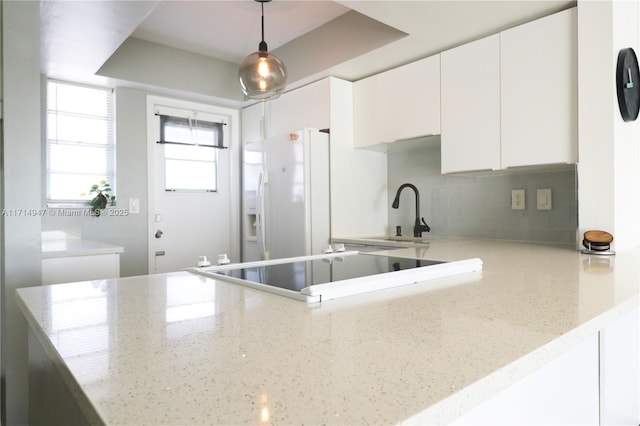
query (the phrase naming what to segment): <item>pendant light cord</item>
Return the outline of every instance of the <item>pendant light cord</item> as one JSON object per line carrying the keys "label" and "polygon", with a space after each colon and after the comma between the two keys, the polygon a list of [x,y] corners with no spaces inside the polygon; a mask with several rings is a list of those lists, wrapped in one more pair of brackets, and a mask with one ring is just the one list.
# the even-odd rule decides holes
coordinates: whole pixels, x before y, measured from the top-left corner
{"label": "pendant light cord", "polygon": [[264,40],[264,1],[257,0],[255,1],[260,1],[261,5],[262,12],[261,19],[261,31],[262,29],[261,37],[261,41],[259,44],[259,46],[258,50],[261,52],[267,52],[268,50],[267,44]]}

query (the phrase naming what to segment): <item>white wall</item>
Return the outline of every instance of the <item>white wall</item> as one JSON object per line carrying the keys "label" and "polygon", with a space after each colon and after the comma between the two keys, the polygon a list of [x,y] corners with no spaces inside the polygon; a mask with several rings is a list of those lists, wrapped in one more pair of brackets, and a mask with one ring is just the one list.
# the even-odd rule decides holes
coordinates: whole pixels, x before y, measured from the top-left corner
{"label": "white wall", "polygon": [[[129,198],[139,198],[140,214],[117,217],[104,216],[97,218],[88,216],[84,217],[53,216],[45,215],[42,219],[42,230],[61,230],[80,236],[85,239],[123,246],[125,251],[120,256],[120,276],[131,276],[148,274],[148,221],[147,120],[147,92],[133,89],[120,87],[115,90],[116,98],[116,204],[118,208],[129,209]],[[228,176],[220,177],[229,180],[231,191],[231,201],[228,205],[232,228],[239,234],[239,199],[239,168],[233,168]],[[239,122],[237,113],[230,124],[230,164],[239,164]],[[234,240],[230,246],[226,240],[218,243],[226,247],[229,255],[239,259],[239,240]],[[226,111],[234,111],[227,108],[222,109]]]}
{"label": "white wall", "polygon": [[[424,235],[438,235],[550,243],[574,244],[576,240],[577,216],[576,177],[575,166],[553,167],[529,169],[525,168],[503,172],[484,173],[477,175],[441,175],[441,146],[435,146],[387,154],[389,198],[387,204],[390,232],[395,232],[395,226],[402,226],[402,235],[411,237],[415,216],[413,193],[409,191],[401,196],[399,209],[390,208],[398,186],[406,182],[412,182],[420,192],[421,214],[431,228],[431,232]],[[536,189],[551,188],[553,201],[551,210],[536,210]],[[510,193],[514,189],[525,189],[525,210],[512,210]]]}
{"label": "white wall", "polygon": [[[3,185],[4,209],[41,209],[41,154],[40,97],[40,57],[39,2],[2,1],[3,60],[3,103],[4,107],[3,158]],[[13,214],[1,216],[4,226],[3,245],[3,267],[1,281],[2,363],[3,399],[2,424],[27,424],[27,325],[15,301],[15,289],[22,287],[39,285],[41,277],[41,217]]]}
{"label": "white wall", "polygon": [[[615,234],[618,248],[634,247],[640,245],[640,130],[640,122],[623,122],[616,103],[614,117],[614,139],[615,201]],[[613,1],[613,53],[612,64],[616,63],[618,51],[623,48],[631,47],[635,50],[636,54],[640,54],[640,48],[638,35],[640,23],[638,12],[640,8],[640,1]]]}
{"label": "white wall", "polygon": [[147,177],[146,92],[118,87],[115,91],[116,149],[116,207],[124,209],[129,209],[128,198],[140,198],[140,214],[117,217],[102,216],[98,218],[87,216],[82,217],[54,216],[45,215],[42,219],[42,230],[62,230],[89,240],[112,244],[124,247],[125,251],[120,257],[120,276],[130,276],[147,274]]}
{"label": "white wall", "polygon": [[615,72],[618,50],[632,46],[638,54],[638,1],[578,1],[579,99],[579,163],[578,167],[579,235],[590,229],[602,229],[614,234],[614,248],[619,250],[640,245],[640,156],[638,150],[639,138],[638,121],[624,123],[618,109],[615,84]]}
{"label": "white wall", "polygon": [[162,88],[187,92],[203,96],[213,96],[223,99],[231,100],[237,103],[245,100],[237,79],[237,64],[170,47],[144,40],[129,37],[96,73],[99,75]]}

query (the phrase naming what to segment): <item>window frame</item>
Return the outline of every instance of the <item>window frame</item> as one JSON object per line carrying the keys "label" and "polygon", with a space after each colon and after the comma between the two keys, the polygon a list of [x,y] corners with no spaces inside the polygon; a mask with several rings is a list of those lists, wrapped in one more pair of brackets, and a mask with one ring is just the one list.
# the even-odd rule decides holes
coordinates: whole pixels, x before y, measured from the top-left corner
{"label": "window frame", "polygon": [[[79,193],[77,198],[51,198],[51,177],[57,175],[65,176],[82,175],[87,175],[87,173],[59,172],[51,170],[51,149],[53,145],[83,146],[100,148],[104,149],[104,158],[106,165],[106,173],[91,184],[98,184],[103,179],[110,184],[111,190],[111,195],[115,195],[117,182],[116,163],[115,106],[115,95],[114,88],[89,85],[85,84],[51,79],[47,79],[44,104],[45,110],[44,151],[44,200],[47,207],[90,208],[89,202],[93,196],[89,194],[91,185],[85,188]],[[51,85],[57,85],[103,91],[107,94],[105,107],[106,115],[81,114],[50,107]],[[65,116],[92,118],[104,118],[106,122],[106,132],[104,136],[106,143],[92,143],[88,141],[65,141],[55,138],[50,138],[50,114]],[[108,202],[107,207],[116,206],[116,200]]]}
{"label": "window frame", "polygon": [[[173,107],[155,106],[157,145],[158,144],[167,145],[198,146],[202,148],[211,149],[216,153],[213,161],[215,181],[214,184],[214,189],[176,188],[167,188],[167,169],[166,165],[168,159],[165,149],[162,149],[162,163],[160,169],[161,176],[164,182],[164,191],[168,193],[191,193],[214,194],[219,191],[220,179],[219,160],[218,149],[228,149],[224,144],[228,139],[227,121],[223,115],[207,111],[192,109],[185,109],[178,107]],[[183,141],[170,141],[164,140],[165,136],[165,132],[164,123],[171,122],[171,118],[189,121],[189,127],[193,126],[192,131],[198,127],[198,123],[216,124],[218,128],[219,136],[214,144],[204,143],[198,144],[196,140],[192,143],[186,143]]]}

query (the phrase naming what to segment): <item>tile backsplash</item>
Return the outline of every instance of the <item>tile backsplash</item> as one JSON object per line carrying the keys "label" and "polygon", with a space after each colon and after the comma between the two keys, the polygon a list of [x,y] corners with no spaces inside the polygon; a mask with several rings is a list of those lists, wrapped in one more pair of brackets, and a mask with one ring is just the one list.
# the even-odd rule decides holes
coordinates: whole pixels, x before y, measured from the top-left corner
{"label": "tile backsplash", "polygon": [[[415,217],[415,194],[408,188],[402,191],[399,209],[392,209],[391,204],[399,186],[404,183],[413,183],[420,191],[420,212],[431,228],[430,234],[452,236],[535,242],[575,243],[578,220],[577,197],[577,179],[575,166],[552,167],[545,169],[522,169],[483,173],[479,175],[441,175],[440,146],[432,146],[420,149],[387,154],[389,223],[389,234],[395,234],[396,225],[402,225],[402,235],[411,236]],[[536,193],[540,188],[549,188],[552,192],[552,210],[537,210]],[[525,210],[511,210],[511,191],[515,189],[525,189]]]}

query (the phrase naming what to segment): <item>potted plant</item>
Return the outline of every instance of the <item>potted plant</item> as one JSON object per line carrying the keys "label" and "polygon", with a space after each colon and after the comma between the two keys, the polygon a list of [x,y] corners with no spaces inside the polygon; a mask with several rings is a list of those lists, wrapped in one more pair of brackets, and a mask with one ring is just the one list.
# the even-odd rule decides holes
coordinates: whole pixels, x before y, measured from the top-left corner
{"label": "potted plant", "polygon": [[109,184],[105,180],[101,180],[99,184],[93,184],[89,193],[90,195],[95,193],[95,195],[89,202],[92,207],[92,214],[96,216],[100,216],[102,211],[106,208],[107,205],[115,200],[115,195],[110,195],[111,189]]}

